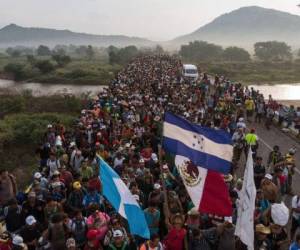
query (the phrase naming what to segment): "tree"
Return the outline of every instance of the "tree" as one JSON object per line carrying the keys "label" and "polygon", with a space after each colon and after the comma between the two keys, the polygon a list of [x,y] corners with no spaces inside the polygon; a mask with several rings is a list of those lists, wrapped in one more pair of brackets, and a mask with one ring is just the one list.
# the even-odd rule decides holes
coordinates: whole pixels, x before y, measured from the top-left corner
{"label": "tree", "polygon": [[223,59],[229,61],[249,61],[250,59],[250,54],[245,49],[237,47],[229,47],[225,49],[223,53]]}
{"label": "tree", "polygon": [[163,54],[164,52],[164,50],[162,46],[158,45],[157,44],[154,50],[154,53],[157,54]]}
{"label": "tree", "polygon": [[94,49],[92,49],[94,48],[90,45],[89,44],[86,50],[86,56],[90,59],[92,59],[94,57],[95,53]]}
{"label": "tree", "polygon": [[71,58],[70,57],[66,55],[54,54],[53,56],[52,54],[52,59],[57,63],[59,67],[63,67],[70,63],[71,62]]}
{"label": "tree", "polygon": [[17,49],[9,47],[9,48],[6,49],[6,53],[10,56],[13,57],[17,57],[21,56],[21,51]]}
{"label": "tree", "polygon": [[254,45],[255,55],[258,59],[265,61],[286,60],[291,60],[292,58],[291,47],[286,44],[285,42],[272,41],[268,41],[266,42],[259,42]]}
{"label": "tree", "polygon": [[18,81],[23,79],[25,74],[24,69],[24,65],[16,63],[8,63],[4,68],[4,72],[13,76],[14,80]]}
{"label": "tree", "polygon": [[42,45],[40,45],[37,50],[37,55],[40,56],[50,56],[51,54],[51,49],[50,51],[49,47]]}
{"label": "tree", "polygon": [[49,73],[54,70],[54,65],[48,60],[40,60],[36,62],[35,67],[39,69],[41,72],[42,73],[47,74],[45,73]]}
{"label": "tree", "polygon": [[80,46],[76,48],[75,52],[78,56],[83,57],[85,57],[87,55],[86,50],[87,52],[87,47],[85,46]]}
{"label": "tree", "polygon": [[32,55],[27,55],[26,57],[29,64],[33,67],[35,66],[36,62],[36,58]]}
{"label": "tree", "polygon": [[191,42],[187,45],[182,45],[180,50],[179,53],[183,58],[193,61],[209,61],[213,60],[218,59],[220,58],[223,52],[223,51],[222,47],[211,43],[208,43],[204,41],[193,41],[195,42]]}
{"label": "tree", "polygon": [[108,48],[109,60],[110,64],[126,64],[139,54],[139,53],[138,49],[134,46],[128,46],[124,48],[119,49],[113,46],[111,46]]}

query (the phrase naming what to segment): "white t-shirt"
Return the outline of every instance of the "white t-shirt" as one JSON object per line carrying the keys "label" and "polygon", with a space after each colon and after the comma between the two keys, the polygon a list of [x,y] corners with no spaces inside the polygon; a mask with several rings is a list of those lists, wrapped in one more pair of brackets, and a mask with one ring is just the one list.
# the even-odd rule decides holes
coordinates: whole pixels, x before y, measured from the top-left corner
{"label": "white t-shirt", "polygon": [[[293,208],[300,208],[300,197],[296,195],[296,197],[295,195],[292,199],[291,206]],[[293,212],[292,214],[295,219],[298,220],[300,217],[300,213]]]}

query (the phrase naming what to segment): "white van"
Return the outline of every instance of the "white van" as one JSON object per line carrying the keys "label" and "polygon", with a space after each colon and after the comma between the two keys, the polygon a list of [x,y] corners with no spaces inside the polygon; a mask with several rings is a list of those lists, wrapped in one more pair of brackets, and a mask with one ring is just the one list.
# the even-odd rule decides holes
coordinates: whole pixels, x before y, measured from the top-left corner
{"label": "white van", "polygon": [[193,81],[191,82],[197,81],[197,80],[199,76],[198,70],[196,66],[191,64],[184,64],[183,66],[183,70],[182,74],[184,79],[186,80]]}

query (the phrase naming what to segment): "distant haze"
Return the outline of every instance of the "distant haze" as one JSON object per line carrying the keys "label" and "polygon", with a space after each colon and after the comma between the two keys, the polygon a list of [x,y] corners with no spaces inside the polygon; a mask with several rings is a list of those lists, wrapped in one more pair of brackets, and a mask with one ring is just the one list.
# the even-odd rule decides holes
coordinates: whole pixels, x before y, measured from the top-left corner
{"label": "distant haze", "polygon": [[225,13],[244,6],[251,6],[255,5],[263,7],[275,9],[295,14],[300,14],[300,9],[296,6],[300,2],[297,0],[229,0],[224,1],[216,0],[129,0],[55,0],[48,1],[34,0],[0,0],[0,27],[13,23],[27,27],[40,27],[62,29],[67,29],[78,32],[107,35],[123,35],[143,37],[154,40],[170,40],[181,35],[190,33],[196,30],[200,27],[208,23],[218,16]]}

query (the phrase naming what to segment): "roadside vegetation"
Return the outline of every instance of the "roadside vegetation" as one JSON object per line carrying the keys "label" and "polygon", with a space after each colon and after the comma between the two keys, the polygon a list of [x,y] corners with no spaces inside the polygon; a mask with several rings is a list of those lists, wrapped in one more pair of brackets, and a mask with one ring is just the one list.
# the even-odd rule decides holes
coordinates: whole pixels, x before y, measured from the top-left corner
{"label": "roadside vegetation", "polygon": [[23,187],[29,180],[32,173],[38,166],[38,159],[34,153],[38,145],[42,139],[48,124],[60,122],[65,125],[67,129],[71,128],[81,109],[86,106],[88,101],[87,96],[78,97],[70,96],[52,96],[34,97],[27,91],[20,95],[12,95],[6,94],[0,95],[0,109],[1,113],[0,126],[0,157],[1,161],[0,165],[14,172],[18,179],[18,183]]}
{"label": "roadside vegetation", "polygon": [[259,42],[254,45],[254,54],[251,56],[249,52],[242,48],[234,47],[222,48],[221,46],[201,41],[195,41],[181,47],[179,54],[184,62],[189,63],[193,63],[197,65],[201,71],[209,72],[213,74],[224,75],[233,80],[239,81],[246,84],[258,84],[293,83],[300,82],[300,54],[296,51],[293,52],[290,46],[283,42],[272,41],[268,42]]}

